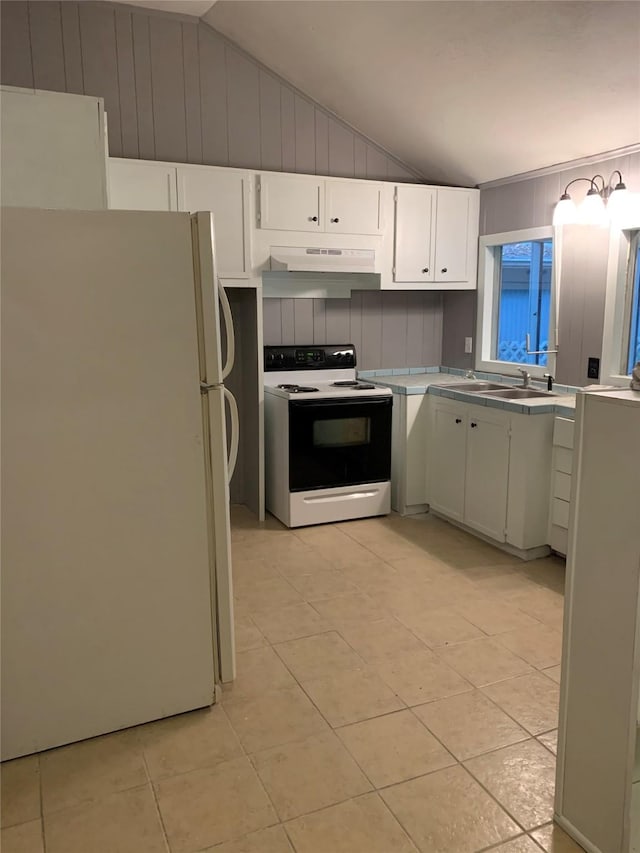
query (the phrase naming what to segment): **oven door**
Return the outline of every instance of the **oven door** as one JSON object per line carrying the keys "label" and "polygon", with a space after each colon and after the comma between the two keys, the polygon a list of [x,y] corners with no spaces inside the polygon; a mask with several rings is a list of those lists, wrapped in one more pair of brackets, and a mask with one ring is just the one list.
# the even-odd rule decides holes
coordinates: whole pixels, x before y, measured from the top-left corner
{"label": "oven door", "polygon": [[390,479],[391,447],[392,396],[383,397],[293,400],[289,402],[289,489],[293,492],[385,481]]}

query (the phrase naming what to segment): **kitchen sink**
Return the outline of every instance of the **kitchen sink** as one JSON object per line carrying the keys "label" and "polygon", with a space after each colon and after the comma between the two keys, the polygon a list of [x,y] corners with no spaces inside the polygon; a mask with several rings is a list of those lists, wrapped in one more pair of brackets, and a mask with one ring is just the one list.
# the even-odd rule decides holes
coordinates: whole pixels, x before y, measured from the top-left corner
{"label": "kitchen sink", "polygon": [[466,383],[454,383],[439,385],[440,388],[447,388],[451,390],[454,390],[470,392],[486,392],[500,389],[506,390],[510,387],[504,384],[498,384],[487,381],[478,380]]}
{"label": "kitchen sink", "polygon": [[504,389],[502,390],[493,390],[486,392],[486,396],[497,397],[504,399],[528,399],[557,396],[551,392],[533,389],[534,388],[512,388]]}

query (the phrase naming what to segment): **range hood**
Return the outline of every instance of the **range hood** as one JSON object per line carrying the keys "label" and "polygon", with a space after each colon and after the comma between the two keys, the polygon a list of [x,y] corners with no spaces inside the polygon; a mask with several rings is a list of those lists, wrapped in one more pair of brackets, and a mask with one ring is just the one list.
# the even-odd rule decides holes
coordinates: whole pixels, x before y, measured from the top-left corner
{"label": "range hood", "polygon": [[271,271],[338,273],[375,273],[375,249],[354,249],[299,247],[285,247],[273,246],[271,250]]}

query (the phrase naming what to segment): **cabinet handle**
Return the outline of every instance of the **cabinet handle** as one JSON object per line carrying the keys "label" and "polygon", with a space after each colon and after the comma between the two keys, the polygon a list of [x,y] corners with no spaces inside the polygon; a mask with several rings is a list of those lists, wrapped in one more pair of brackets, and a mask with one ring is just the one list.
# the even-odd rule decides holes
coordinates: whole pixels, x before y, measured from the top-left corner
{"label": "cabinet handle", "polygon": [[429,272],[429,268],[423,268],[421,272],[425,274]]}
{"label": "cabinet handle", "polygon": [[316,216],[312,216],[311,218],[310,216],[310,221],[316,222],[318,221],[318,217]]}
{"label": "cabinet handle", "polygon": [[331,218],[330,222],[331,221],[333,223],[337,223],[339,222],[339,218]]}
{"label": "cabinet handle", "polygon": [[447,272],[447,268],[446,267],[441,269],[441,273],[445,273]]}
{"label": "cabinet handle", "polygon": [[462,421],[462,419],[460,418],[456,418],[455,421],[456,424],[460,424]]}
{"label": "cabinet handle", "polygon": [[475,428],[479,425],[477,423],[473,422],[472,421],[470,425],[472,429],[473,428]]}

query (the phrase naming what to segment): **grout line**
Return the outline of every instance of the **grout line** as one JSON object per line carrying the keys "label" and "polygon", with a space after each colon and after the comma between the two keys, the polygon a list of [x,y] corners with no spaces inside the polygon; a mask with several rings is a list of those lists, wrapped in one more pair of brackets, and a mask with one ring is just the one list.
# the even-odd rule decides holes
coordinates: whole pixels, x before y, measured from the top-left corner
{"label": "grout line", "polygon": [[[166,849],[166,853],[171,853],[171,848],[169,842],[168,835],[159,803],[154,783],[149,770],[144,749],[141,744],[141,755],[144,766],[147,779],[147,783],[150,788],[158,818],[161,828]],[[182,774],[174,774],[178,776]]]}
{"label": "grout line", "polygon": [[43,788],[42,771],[40,754],[37,754],[38,781],[39,789],[40,821],[41,819],[41,836],[43,848],[43,853],[46,853],[47,849],[47,844],[45,834],[45,822],[43,796]]}

